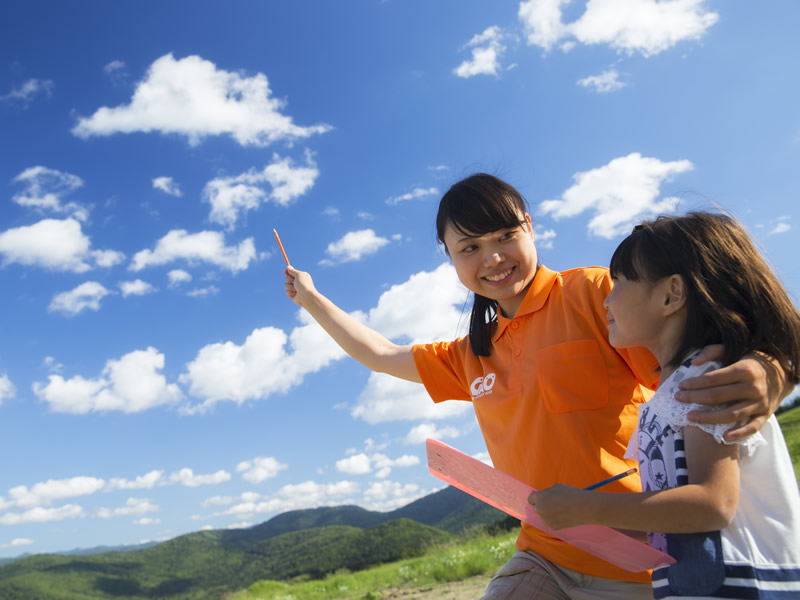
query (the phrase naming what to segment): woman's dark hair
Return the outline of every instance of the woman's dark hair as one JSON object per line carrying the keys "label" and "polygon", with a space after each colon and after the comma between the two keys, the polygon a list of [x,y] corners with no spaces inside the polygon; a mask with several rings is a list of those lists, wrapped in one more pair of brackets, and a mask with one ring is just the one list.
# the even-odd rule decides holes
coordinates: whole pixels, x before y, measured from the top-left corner
{"label": "woman's dark hair", "polygon": [[691,351],[712,344],[724,344],[723,364],[728,365],[755,351],[774,357],[797,384],[800,362],[800,315],[785,289],[759,252],[741,225],[727,215],[704,212],[693,212],[684,216],[662,217],[642,223],[619,245],[611,259],[610,270],[612,278],[622,276],[627,280],[655,282],[674,274],[681,275],[687,287],[687,317],[681,342],[668,365],[677,367]]}
{"label": "woman's dark hair", "polygon": [[[436,220],[437,239],[447,249],[444,240],[445,231],[449,223],[460,233],[471,236],[480,236],[503,229],[517,227],[521,224],[520,215],[527,212],[526,202],[516,189],[497,177],[478,172],[452,185],[441,199]],[[497,301],[485,297],[475,293],[469,327],[469,335],[471,348],[476,356],[489,356],[491,352],[491,338],[497,318]]]}

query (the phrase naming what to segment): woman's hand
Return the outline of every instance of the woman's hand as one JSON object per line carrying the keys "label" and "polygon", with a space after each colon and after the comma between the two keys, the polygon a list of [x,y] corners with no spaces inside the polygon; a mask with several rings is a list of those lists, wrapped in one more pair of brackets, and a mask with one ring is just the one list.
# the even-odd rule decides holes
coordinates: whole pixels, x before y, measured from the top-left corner
{"label": "woman's hand", "polygon": [[302,307],[304,306],[304,302],[310,295],[316,291],[310,274],[298,270],[293,267],[289,266],[283,271],[286,276],[285,284],[286,294],[294,303]]}
{"label": "woman's hand", "polygon": [[[715,411],[691,411],[687,417],[693,422],[710,424],[727,423],[741,423],[725,433],[726,440],[733,441],[744,438],[758,431],[777,409],[789,390],[785,389],[787,377],[782,368],[770,358],[754,354],[745,357],[739,361],[721,369],[682,381],[679,385],[680,390],[675,396],[678,401],[710,405],[730,404]],[[722,345],[713,345],[705,348],[693,359],[693,364],[702,364],[710,360],[719,360],[722,355]]]}

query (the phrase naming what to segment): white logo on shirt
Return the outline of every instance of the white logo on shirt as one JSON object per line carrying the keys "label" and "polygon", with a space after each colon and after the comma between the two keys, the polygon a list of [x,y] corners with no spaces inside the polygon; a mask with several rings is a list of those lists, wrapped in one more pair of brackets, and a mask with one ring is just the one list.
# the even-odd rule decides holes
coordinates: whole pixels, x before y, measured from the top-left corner
{"label": "white logo on shirt", "polygon": [[473,400],[481,397],[491,392],[496,380],[496,374],[490,373],[484,377],[479,377],[474,380],[471,385],[470,388]]}

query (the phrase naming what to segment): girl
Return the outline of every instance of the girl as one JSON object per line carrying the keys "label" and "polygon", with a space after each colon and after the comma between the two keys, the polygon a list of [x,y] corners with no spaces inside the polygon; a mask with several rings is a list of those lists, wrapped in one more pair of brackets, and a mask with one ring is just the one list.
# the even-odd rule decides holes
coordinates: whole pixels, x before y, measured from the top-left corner
{"label": "girl", "polygon": [[649,534],[651,544],[678,559],[675,565],[654,571],[652,578],[655,598],[696,596],[720,598],[800,598],[800,497],[788,450],[774,415],[758,433],[737,445],[723,440],[724,425],[695,425],[685,418],[690,407],[673,399],[679,381],[721,366],[715,362],[693,367],[691,357],[706,344],[724,344],[723,366],[749,353],[763,352],[777,359],[795,383],[800,365],[800,314],[741,226],[725,215],[698,212],[679,217],[662,217],[638,226],[613,254],[610,270],[615,285],[606,300],[610,344],[618,349],[642,345],[652,352],[661,366],[661,382],[653,398],[639,407],[638,431],[629,448],[637,452],[644,492],[636,494],[608,494],[559,485],[532,494],[531,502],[546,524],[556,529],[590,523],[657,533]]}
{"label": "girl", "polygon": [[[422,345],[397,345],[347,314],[315,289],[310,276],[289,266],[285,271],[287,296],[307,310],[346,352],[371,369],[423,384],[435,402],[458,399],[472,402],[494,466],[540,490],[561,481],[584,487],[630,467],[623,454],[636,423],[636,407],[648,398],[657,378],[655,359],[644,349],[617,350],[609,345],[603,302],[612,285],[606,268],[576,269],[559,274],[539,264],[529,215],[523,199],[513,187],[491,175],[477,174],[454,184],[441,200],[436,224],[438,239],[445,246],[460,279],[475,295],[468,336],[454,341]],[[554,598],[651,598],[649,575],[626,572],[523,523],[517,544],[519,551],[489,587],[485,598],[506,598],[519,591]],[[735,409],[745,416],[777,409],[783,389],[777,384],[770,395],[755,383],[766,378],[767,366],[749,357],[721,372],[702,385],[720,401],[746,400]],[[637,477],[614,483],[612,489],[639,491]]]}

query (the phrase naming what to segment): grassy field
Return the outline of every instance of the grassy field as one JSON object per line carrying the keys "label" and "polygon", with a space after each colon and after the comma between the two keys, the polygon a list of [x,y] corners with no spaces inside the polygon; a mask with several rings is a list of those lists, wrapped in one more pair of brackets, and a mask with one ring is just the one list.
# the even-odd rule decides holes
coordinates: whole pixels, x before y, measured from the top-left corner
{"label": "grassy field", "polygon": [[486,534],[480,534],[442,546],[432,548],[425,556],[386,564],[366,570],[353,573],[338,573],[319,580],[296,580],[288,582],[262,581],[243,591],[229,597],[228,600],[314,600],[355,599],[374,600],[383,597],[383,590],[427,587],[464,579],[476,575],[489,575],[497,571],[507,560],[513,552],[517,531],[513,530],[493,537]]}

